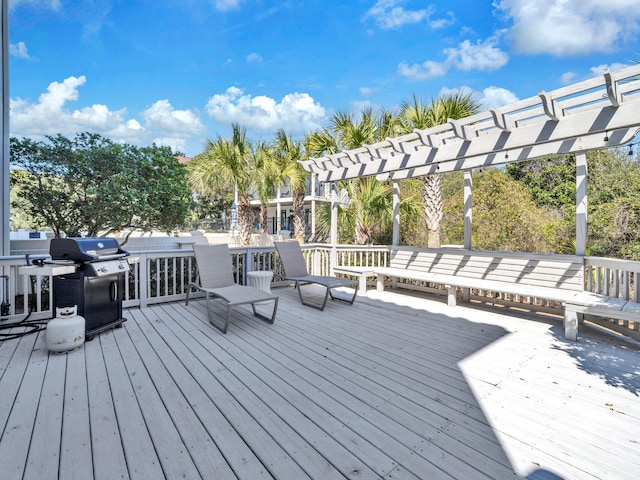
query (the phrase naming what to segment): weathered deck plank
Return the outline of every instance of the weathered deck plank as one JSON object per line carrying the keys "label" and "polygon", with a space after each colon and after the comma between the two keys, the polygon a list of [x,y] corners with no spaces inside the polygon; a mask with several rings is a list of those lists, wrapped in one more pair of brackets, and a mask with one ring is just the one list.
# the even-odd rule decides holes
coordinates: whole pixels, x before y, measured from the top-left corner
{"label": "weathered deck plank", "polygon": [[[212,370],[220,384],[218,389],[225,393],[211,392],[217,404],[236,425],[247,425],[239,432],[248,438],[255,437],[258,442],[255,448],[256,452],[264,456],[266,462],[270,463],[278,458],[273,455],[275,449],[283,448],[302,465],[305,470],[317,470],[315,476],[322,478],[345,478],[331,465],[338,465],[350,472],[357,470],[363,473],[368,469],[367,465],[358,461],[353,457],[345,456],[343,452],[332,449],[331,463],[323,457],[304,447],[305,442],[313,445],[317,449],[322,447],[334,441],[312,425],[304,415],[293,416],[289,423],[283,424],[266,414],[270,407],[276,413],[281,410],[291,410],[291,405],[270,389],[268,384],[255,386],[261,379],[251,379],[256,374],[250,370],[246,372],[240,370],[247,368],[225,352],[222,346],[214,353],[199,344],[198,340],[189,336],[177,323],[164,325],[179,339],[187,343],[177,347],[184,350],[179,357],[189,360],[191,371],[197,378],[206,378],[212,375],[205,365]],[[195,321],[195,329],[189,328],[196,336],[205,338],[211,334],[210,327],[191,315],[187,320],[181,307],[173,305],[175,318],[182,320],[186,323]],[[271,446],[272,440],[259,438],[255,433],[258,424],[272,436],[276,436],[277,445]],[[295,428],[303,428],[307,433],[307,440],[295,433]],[[228,365],[239,364],[240,371],[230,371]],[[187,351],[186,344],[191,345],[191,351]],[[222,342],[230,337],[218,338]],[[255,424],[247,423],[250,418]],[[235,392],[234,397],[228,392]]]}
{"label": "weathered deck plank", "polygon": [[413,295],[371,292],[351,306],[331,301],[323,313],[300,305],[292,288],[283,288],[278,318],[273,326],[255,319],[249,309],[237,308],[226,336],[209,326],[203,302],[165,304],[126,312],[124,327],[105,332],[72,353],[47,354],[42,333],[0,343],[0,469],[3,479],[96,478],[353,479],[540,478],[550,474],[565,479],[633,479],[640,473],[640,443],[636,440],[640,419],[640,347],[595,333],[584,335],[577,344],[563,340],[560,322],[531,320],[494,310],[454,308]]}

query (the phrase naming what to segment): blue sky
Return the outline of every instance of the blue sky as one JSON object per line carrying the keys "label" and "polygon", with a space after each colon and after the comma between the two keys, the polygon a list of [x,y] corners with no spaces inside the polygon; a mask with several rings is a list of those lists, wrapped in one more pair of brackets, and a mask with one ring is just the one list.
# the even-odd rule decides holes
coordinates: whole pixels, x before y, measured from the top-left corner
{"label": "blue sky", "polygon": [[252,0],[9,0],[11,136],[38,138],[59,133],[72,137],[77,132],[96,132],[118,141],[141,145],[162,144],[191,157],[201,151],[205,139],[228,135],[232,121],[247,126],[250,138],[271,140],[279,127],[298,137],[327,124],[335,111],[360,111],[365,105],[392,110],[415,94],[428,101],[443,92],[463,89],[474,94],[484,107],[497,107],[597,75],[607,68],[616,70],[640,60],[640,0],[352,0],[269,1]]}

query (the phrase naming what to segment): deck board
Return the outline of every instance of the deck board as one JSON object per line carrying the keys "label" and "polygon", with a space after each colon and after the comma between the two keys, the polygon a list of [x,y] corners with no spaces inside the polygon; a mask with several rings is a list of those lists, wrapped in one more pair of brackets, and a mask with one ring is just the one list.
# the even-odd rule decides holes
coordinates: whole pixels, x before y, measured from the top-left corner
{"label": "deck board", "polygon": [[640,348],[637,343],[585,329],[577,343],[564,341],[560,320],[515,314],[505,309],[451,307],[424,294],[370,291],[351,306],[330,301],[324,312],[301,306],[293,288],[278,288],[281,298],[277,321],[272,326],[254,318],[249,308],[236,308],[226,336],[209,325],[203,300],[127,310],[124,326],[104,332],[69,354],[48,354],[43,332],[0,343],[0,469],[3,479],[111,478],[330,479],[467,479],[546,478],[581,479],[638,478],[640,470],[640,443],[636,440],[640,419]]}

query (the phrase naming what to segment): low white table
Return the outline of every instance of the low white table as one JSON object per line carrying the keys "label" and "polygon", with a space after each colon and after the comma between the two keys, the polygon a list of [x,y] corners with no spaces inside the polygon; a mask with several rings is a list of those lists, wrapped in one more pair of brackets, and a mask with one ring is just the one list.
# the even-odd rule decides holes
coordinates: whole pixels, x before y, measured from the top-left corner
{"label": "low white table", "polygon": [[268,293],[272,293],[270,287],[273,276],[273,272],[269,271],[251,271],[247,273],[247,279],[248,285],[259,289]]}

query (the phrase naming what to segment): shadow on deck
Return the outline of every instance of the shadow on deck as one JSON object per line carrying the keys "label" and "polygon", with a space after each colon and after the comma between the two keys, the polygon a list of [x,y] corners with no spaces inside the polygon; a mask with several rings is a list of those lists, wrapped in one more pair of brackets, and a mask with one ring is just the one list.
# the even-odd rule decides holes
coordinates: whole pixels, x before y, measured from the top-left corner
{"label": "shadow on deck", "polygon": [[207,324],[203,300],[127,310],[124,327],[105,332],[72,353],[59,355],[46,352],[43,333],[0,343],[0,467],[4,478],[187,478],[254,479],[411,478],[415,479],[590,478],[635,478],[640,468],[640,446],[635,439],[640,421],[640,407],[637,403],[639,350],[589,332],[579,344],[569,344],[555,336],[561,327],[494,311],[457,307],[452,310],[439,302],[413,295],[370,292],[351,306],[331,301],[323,313],[300,305],[292,288],[280,288],[281,304],[274,326],[254,319],[248,309],[238,308],[225,336]]}

